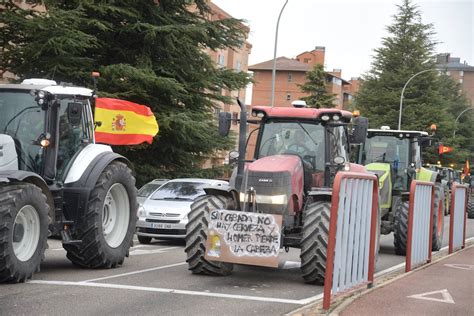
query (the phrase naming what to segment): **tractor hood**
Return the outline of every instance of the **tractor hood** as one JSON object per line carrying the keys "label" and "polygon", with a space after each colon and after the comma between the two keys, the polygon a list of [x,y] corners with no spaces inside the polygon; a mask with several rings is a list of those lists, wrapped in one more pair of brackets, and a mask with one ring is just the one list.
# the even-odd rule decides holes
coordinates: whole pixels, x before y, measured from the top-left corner
{"label": "tractor hood", "polygon": [[252,163],[248,165],[248,170],[251,171],[280,172],[288,172],[292,173],[302,168],[301,160],[298,156],[294,155],[276,155],[272,156],[269,156],[259,159]]}
{"label": "tractor hood", "polygon": [[[300,209],[302,204],[303,184],[303,164],[301,158],[296,155],[276,155],[262,158],[246,165],[246,170],[240,191],[240,201],[243,202],[247,200],[243,193],[251,187],[255,189],[258,210],[264,213],[285,215],[294,214],[294,209]],[[296,200],[297,205],[294,204]]]}

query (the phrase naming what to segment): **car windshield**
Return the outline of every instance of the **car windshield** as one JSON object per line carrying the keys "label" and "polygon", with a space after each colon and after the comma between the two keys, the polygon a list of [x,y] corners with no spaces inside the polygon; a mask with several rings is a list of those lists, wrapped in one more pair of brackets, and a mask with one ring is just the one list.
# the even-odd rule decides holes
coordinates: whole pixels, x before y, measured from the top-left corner
{"label": "car windshield", "polygon": [[26,90],[20,90],[16,91],[10,90],[0,90],[0,134],[8,134],[14,139],[19,161],[19,169],[39,173],[41,168],[43,152],[42,148],[38,142],[39,137],[45,130],[44,124],[45,118],[45,113],[37,103],[33,94]]}
{"label": "car windshield", "polygon": [[147,197],[151,195],[157,188],[159,188],[161,184],[155,183],[148,183],[141,187],[137,194],[138,197]]}
{"label": "car windshield", "polygon": [[206,184],[197,182],[168,182],[162,186],[152,195],[151,200],[181,200],[192,201],[196,199],[196,198],[205,194],[204,190],[201,188]]}

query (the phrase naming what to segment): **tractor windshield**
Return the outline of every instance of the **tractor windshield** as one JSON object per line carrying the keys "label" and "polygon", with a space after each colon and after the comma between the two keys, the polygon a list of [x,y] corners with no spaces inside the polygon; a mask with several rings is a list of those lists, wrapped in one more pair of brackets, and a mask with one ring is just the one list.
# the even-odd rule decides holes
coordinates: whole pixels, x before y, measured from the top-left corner
{"label": "tractor windshield", "polygon": [[26,90],[0,90],[0,134],[6,134],[11,136],[14,140],[18,158],[18,165],[20,170],[25,170],[40,173],[43,153],[43,149],[40,145],[38,140],[44,131],[45,113],[37,103],[33,94]]}
{"label": "tractor windshield", "polygon": [[281,154],[297,154],[305,160],[310,162],[314,170],[324,170],[325,164],[325,131],[324,127],[318,124],[303,123],[297,122],[268,122],[263,127],[260,138],[259,145],[257,152],[257,158]]}
{"label": "tractor windshield", "polygon": [[392,181],[394,184],[394,188],[401,188],[407,181],[407,176],[406,171],[410,162],[409,156],[410,154],[410,147],[411,143],[409,138],[399,138],[392,136],[377,135],[367,138],[362,154],[362,163],[365,165],[372,163],[388,163],[391,165],[392,175]]}

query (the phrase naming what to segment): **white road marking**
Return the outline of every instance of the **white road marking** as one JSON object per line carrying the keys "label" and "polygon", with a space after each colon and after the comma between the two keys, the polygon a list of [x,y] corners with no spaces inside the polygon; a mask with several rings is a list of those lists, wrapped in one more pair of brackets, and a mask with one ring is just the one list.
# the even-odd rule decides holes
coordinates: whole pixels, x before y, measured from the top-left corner
{"label": "white road marking", "polygon": [[130,253],[131,256],[138,255],[144,255],[162,253],[167,252],[167,251],[179,248],[182,248],[180,247],[169,247],[167,248],[160,248],[149,250],[139,249],[131,250]]}
{"label": "white road marking", "polygon": [[[410,298],[414,298],[417,299],[434,301],[439,302],[446,303],[455,304],[454,300],[446,288],[442,290],[440,290],[429,292],[424,293],[408,296],[406,297]],[[441,294],[443,298],[441,300],[440,298],[426,297],[434,294]]]}
{"label": "white road marking", "polygon": [[[374,277],[378,277],[380,276],[391,272],[405,267],[405,262],[399,264],[386,269],[378,272],[374,274]],[[443,251],[449,248],[449,246],[447,246],[442,248],[438,251]],[[474,237],[472,237],[465,240],[467,242],[474,240]]]}
{"label": "white road marking", "polygon": [[125,273],[99,278],[87,280],[80,282],[81,283],[87,282],[91,282],[109,279],[125,276],[148,272],[158,270],[179,266],[187,264],[186,262],[179,262],[181,263],[169,264],[171,265],[160,266],[152,268]]}
{"label": "white road marking", "polygon": [[240,295],[222,294],[223,293],[204,292],[184,290],[163,288],[159,288],[138,286],[134,286],[113,284],[82,282],[53,281],[36,280],[26,282],[33,284],[53,285],[72,286],[78,286],[91,287],[115,289],[154,292],[198,296],[202,296],[220,298],[224,298],[246,300],[279,303],[301,305],[306,303],[307,299],[299,300],[285,299],[268,297],[264,297]]}
{"label": "white road marking", "polygon": [[474,270],[474,265],[464,264],[444,264],[444,266],[457,269],[468,270]]}

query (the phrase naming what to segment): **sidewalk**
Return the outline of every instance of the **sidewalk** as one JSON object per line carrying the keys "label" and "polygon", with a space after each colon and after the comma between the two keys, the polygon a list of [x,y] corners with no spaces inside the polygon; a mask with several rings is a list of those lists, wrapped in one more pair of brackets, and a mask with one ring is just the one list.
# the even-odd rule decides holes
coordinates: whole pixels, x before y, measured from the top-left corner
{"label": "sidewalk", "polygon": [[474,245],[466,249],[426,267],[415,271],[397,280],[359,297],[338,313],[343,316],[362,315],[474,315]]}

